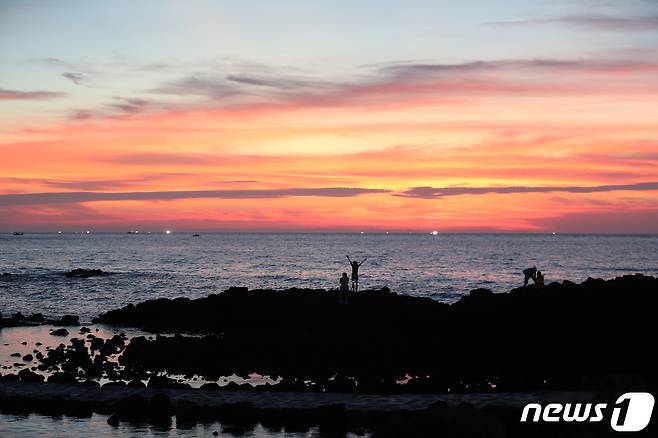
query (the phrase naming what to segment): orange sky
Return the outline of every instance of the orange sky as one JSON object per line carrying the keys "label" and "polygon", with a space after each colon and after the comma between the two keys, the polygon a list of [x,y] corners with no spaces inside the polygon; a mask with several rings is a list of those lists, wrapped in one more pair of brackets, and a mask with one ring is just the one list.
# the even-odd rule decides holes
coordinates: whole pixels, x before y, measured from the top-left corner
{"label": "orange sky", "polygon": [[[220,74],[181,62],[168,79],[114,62],[110,72],[97,73],[101,66],[89,63],[66,66],[63,60],[48,66],[75,83],[54,90],[35,83],[20,89],[0,84],[0,230],[6,230],[217,230],[296,230],[465,231],[658,233],[658,62],[627,54],[565,59],[519,57],[480,61],[443,62],[440,58],[426,62],[404,61],[353,67],[351,72],[328,75],[293,69],[227,64]],[[60,73],[75,68],[78,76]]]}

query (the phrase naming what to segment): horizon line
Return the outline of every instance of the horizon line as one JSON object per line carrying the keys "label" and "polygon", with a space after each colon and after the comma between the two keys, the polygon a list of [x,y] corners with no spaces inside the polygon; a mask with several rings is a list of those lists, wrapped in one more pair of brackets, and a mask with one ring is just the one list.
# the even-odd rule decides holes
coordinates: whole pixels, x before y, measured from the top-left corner
{"label": "horizon line", "polygon": [[68,231],[64,230],[52,231],[41,230],[37,231],[5,230],[0,230],[0,235],[12,235],[17,232],[25,234],[83,235],[101,234],[106,235],[159,235],[216,234],[319,234],[394,235],[430,235],[434,236],[447,235],[526,235],[587,236],[658,236],[658,233],[636,232],[584,232],[520,231],[449,231],[427,230],[388,231],[384,230],[362,230],[357,231],[337,230],[302,230],[298,231],[292,230],[208,230],[190,229],[176,230],[172,229],[148,230],[119,230],[113,231],[109,230],[95,231],[91,229],[83,229],[78,231]]}

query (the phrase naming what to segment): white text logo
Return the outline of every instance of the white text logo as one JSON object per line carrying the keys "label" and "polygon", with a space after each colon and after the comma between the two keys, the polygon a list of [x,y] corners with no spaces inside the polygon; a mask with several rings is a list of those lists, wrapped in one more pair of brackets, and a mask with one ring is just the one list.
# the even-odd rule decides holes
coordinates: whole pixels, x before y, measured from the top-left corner
{"label": "white text logo", "polygon": [[[530,403],[524,407],[521,417],[521,422],[537,422],[541,421],[548,422],[599,422],[603,420],[608,407],[606,403],[551,403],[544,406],[537,403]],[[650,393],[642,392],[630,392],[619,397],[613,407],[610,422],[612,429],[616,431],[631,432],[641,431],[649,424],[654,404],[654,398]]]}

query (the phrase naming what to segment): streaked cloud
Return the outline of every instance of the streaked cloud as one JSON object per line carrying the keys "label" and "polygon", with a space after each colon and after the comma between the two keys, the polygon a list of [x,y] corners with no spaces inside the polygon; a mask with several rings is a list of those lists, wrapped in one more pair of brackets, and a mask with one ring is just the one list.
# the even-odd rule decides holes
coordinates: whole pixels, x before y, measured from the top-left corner
{"label": "streaked cloud", "polygon": [[[237,105],[259,107],[268,106],[330,107],[356,104],[381,103],[392,100],[406,98],[434,100],[486,95],[532,95],[561,96],[603,93],[645,93],[646,89],[634,76],[658,74],[658,61],[629,59],[569,59],[531,58],[525,59],[476,60],[458,63],[412,63],[397,61],[362,67],[360,72],[346,79],[320,79],[289,74],[288,72],[269,69],[266,75],[255,73],[222,75],[215,73],[197,73],[167,82],[149,91],[157,94],[183,96],[201,96],[215,100],[222,100],[228,105]],[[586,79],[587,74],[595,76]]]}
{"label": "streaked cloud", "polygon": [[400,196],[416,198],[424,198],[428,199],[439,198],[450,196],[494,194],[533,193],[565,192],[568,193],[595,193],[617,191],[658,191],[658,182],[644,182],[642,183],[593,186],[553,186],[531,187],[521,186],[499,187],[417,187],[411,188],[401,193]]}
{"label": "streaked cloud", "polygon": [[285,90],[316,89],[314,90],[331,89],[337,84],[327,80],[323,81],[316,79],[305,78],[297,76],[283,75],[277,75],[261,76],[238,74],[231,74],[226,77],[227,80],[236,83],[261,87],[267,87]]}
{"label": "streaked cloud", "polygon": [[331,187],[327,188],[295,188],[283,189],[227,190],[183,191],[135,192],[62,192],[15,194],[6,194],[0,195],[0,205],[5,206],[74,203],[108,201],[156,201],[203,198],[234,199],[264,199],[294,197],[350,197],[368,194],[387,193],[389,190],[345,187]]}
{"label": "streaked cloud", "polygon": [[168,82],[149,91],[156,93],[168,95],[190,95],[205,96],[213,98],[220,98],[230,96],[236,94],[237,90],[227,82],[223,76],[212,75],[203,73],[199,73],[188,76],[185,76],[179,79]]}
{"label": "streaked cloud", "polygon": [[112,109],[124,113],[133,114],[141,112],[145,110],[151,103],[147,100],[139,98],[132,98],[116,97],[116,102],[108,104],[107,106]]}
{"label": "streaked cloud", "polygon": [[570,15],[557,17],[504,21],[493,22],[485,23],[490,25],[509,26],[526,25],[530,26],[540,24],[556,24],[579,28],[586,30],[621,31],[658,31],[658,15],[648,15],[627,17],[619,16],[593,15]]}
{"label": "streaked cloud", "polygon": [[66,93],[59,92],[43,91],[27,91],[4,89],[0,88],[0,101],[21,100],[40,100],[58,98],[62,97],[66,95]]}
{"label": "streaked cloud", "polygon": [[67,71],[67,72],[62,73],[61,76],[69,80],[74,83],[74,84],[79,85],[86,79],[86,75],[84,73]]}

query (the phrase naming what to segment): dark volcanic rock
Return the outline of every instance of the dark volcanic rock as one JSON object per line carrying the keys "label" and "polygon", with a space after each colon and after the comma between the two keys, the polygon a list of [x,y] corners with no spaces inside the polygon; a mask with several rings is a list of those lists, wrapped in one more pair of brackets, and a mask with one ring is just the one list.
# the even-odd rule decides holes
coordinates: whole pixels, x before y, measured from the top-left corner
{"label": "dark volcanic rock", "polygon": [[53,330],[53,331],[49,333],[54,336],[66,336],[69,334],[68,330],[64,328],[60,328],[60,329]]}
{"label": "dark volcanic rock", "polygon": [[64,274],[66,277],[85,278],[109,275],[100,269],[89,269],[77,268]]}
{"label": "dark volcanic rock", "polygon": [[90,349],[93,351],[98,350],[102,350],[105,342],[102,338],[100,338],[95,337],[91,339],[90,345]]}
{"label": "dark volcanic rock", "polygon": [[18,373],[18,377],[24,382],[44,382],[44,376],[39,374],[35,373],[28,369],[23,369]]}
{"label": "dark volcanic rock", "polygon": [[132,380],[128,382],[127,386],[128,388],[141,389],[146,388],[146,386],[142,381],[138,380]]}
{"label": "dark volcanic rock", "polygon": [[[128,369],[216,377],[234,374],[245,378],[251,373],[282,377],[281,389],[296,390],[386,392],[406,391],[423,392],[503,391],[553,389],[588,389],[611,374],[635,373],[655,382],[658,361],[638,333],[651,333],[658,303],[658,279],[633,274],[607,281],[590,279],[580,284],[567,282],[550,284],[543,288],[522,287],[505,294],[495,294],[483,289],[476,290],[453,305],[439,303],[430,299],[398,295],[385,290],[361,292],[352,297],[349,307],[339,305],[338,292],[321,290],[251,291],[231,289],[223,293],[196,300],[183,298],[154,300],[108,312],[98,318],[99,322],[140,326],[154,329],[205,332],[205,336],[158,336],[154,339],[133,338],[120,357],[120,363]],[[150,386],[168,387],[176,383],[152,378]],[[620,355],[610,345],[623,345],[628,354]],[[412,376],[404,387],[395,384],[408,376]]]}
{"label": "dark volcanic rock", "polygon": [[60,320],[54,322],[53,325],[60,326],[75,326],[79,325],[79,317],[74,315],[63,315]]}
{"label": "dark volcanic rock", "polygon": [[203,391],[216,391],[220,389],[219,385],[216,383],[212,382],[210,383],[205,383],[201,385],[199,389]]}
{"label": "dark volcanic rock", "polygon": [[45,320],[44,316],[40,313],[35,313],[25,317],[25,320],[31,322],[44,322]]}
{"label": "dark volcanic rock", "polygon": [[101,386],[101,388],[105,390],[117,388],[126,388],[126,383],[124,382],[119,382],[108,382]]}
{"label": "dark volcanic rock", "polygon": [[69,384],[76,383],[76,381],[75,377],[72,373],[68,372],[56,372],[51,375],[48,379],[48,383],[64,383]]}

